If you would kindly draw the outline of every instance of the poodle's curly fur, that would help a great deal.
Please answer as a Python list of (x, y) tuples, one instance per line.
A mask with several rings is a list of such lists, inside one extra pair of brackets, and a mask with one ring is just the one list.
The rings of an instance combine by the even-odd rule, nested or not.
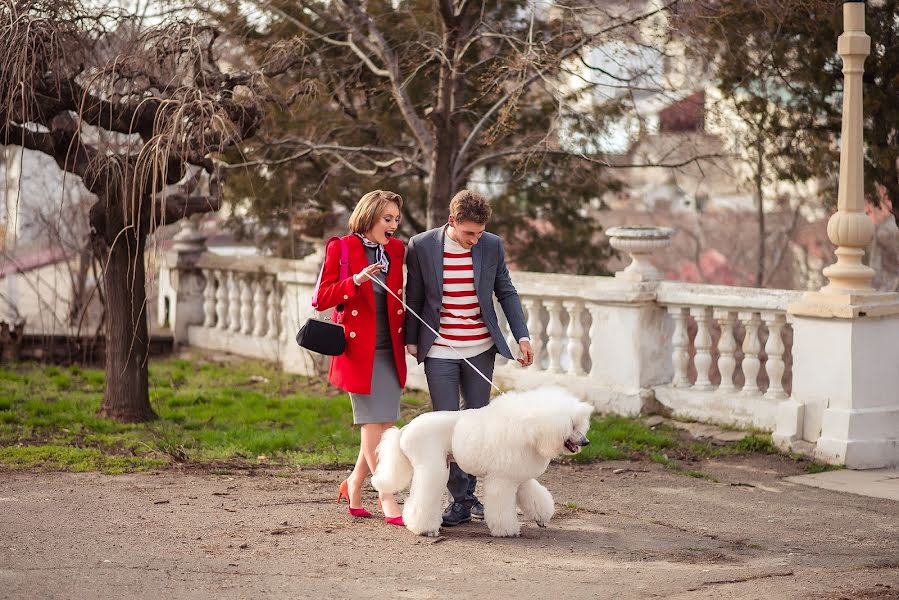
[(454, 459), (465, 472), (479, 477), (483, 485), (482, 499), (486, 522), (493, 537), (515, 537), (521, 534), (516, 507), (520, 508), (526, 520), (532, 520), (542, 527), (554, 514), (554, 504), (551, 494), (535, 479), (545, 472), (551, 459), (560, 454), (575, 454), (588, 443), (586, 437), (593, 407), (581, 401), (564, 389), (553, 387), (503, 394), (481, 409), (431, 412), (418, 416), (401, 429), (391, 428), (384, 433), (378, 448), (378, 465), (372, 479), (373, 486), (380, 492), (395, 493), (412, 486), (402, 512), (406, 528), (419, 535), (438, 536), (442, 520), (442, 501), (449, 474), (449, 461)]

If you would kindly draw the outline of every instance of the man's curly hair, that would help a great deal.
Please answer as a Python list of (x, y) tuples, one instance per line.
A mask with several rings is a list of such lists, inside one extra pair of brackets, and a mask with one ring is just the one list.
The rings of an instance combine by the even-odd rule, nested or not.
[(485, 197), (478, 193), (470, 190), (461, 190), (452, 198), (449, 208), (450, 214), (456, 222), (473, 222), (479, 224), (486, 224), (492, 213), (489, 201)]

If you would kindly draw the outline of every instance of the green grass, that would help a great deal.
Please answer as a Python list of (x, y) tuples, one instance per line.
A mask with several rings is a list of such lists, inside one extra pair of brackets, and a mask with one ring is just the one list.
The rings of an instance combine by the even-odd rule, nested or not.
[(810, 461), (805, 467), (805, 473), (812, 474), (830, 471), (839, 470), (845, 469), (845, 465), (834, 465)]
[[(168, 359), (151, 362), (149, 377), (151, 404), (161, 419), (151, 423), (132, 425), (114, 423), (96, 416), (102, 399), (104, 377), (103, 370), (23, 364), (0, 370), (0, 467), (23, 468), (38, 466), (55, 469), (115, 472), (152, 468), (178, 461), (205, 462), (223, 460), (264, 461), (285, 464), (318, 465), (353, 464), (358, 453), (359, 433), (353, 427), (349, 397), (316, 381), (283, 373), (269, 364), (255, 361), (218, 363), (200, 360)], [(423, 394), (408, 393), (404, 394), (402, 422), (421, 411), (427, 403)]]
[[(573, 462), (588, 463), (600, 460), (633, 459), (646, 459), (663, 465), (671, 471), (688, 476), (717, 481), (713, 476), (694, 470), (685, 469), (677, 460), (670, 458), (667, 452), (689, 458), (698, 458), (704, 456), (708, 451), (705, 446), (682, 442), (675, 429), (664, 424), (651, 429), (640, 420), (612, 415), (593, 418), (590, 430), (587, 436), (590, 442), (580, 453), (572, 457)], [(750, 452), (753, 450), (741, 449), (740, 452)]]
[(673, 431), (669, 428), (651, 429), (638, 420), (612, 415), (601, 417), (595, 417), (592, 421), (590, 430), (587, 436), (590, 442), (579, 454), (573, 457), (574, 461), (583, 463), (592, 462), (596, 460), (612, 460), (626, 458), (638, 452), (660, 449), (671, 448), (677, 445)]
[[(589, 463), (599, 460), (615, 460), (619, 459), (646, 460), (660, 464), (672, 471), (683, 475), (718, 482), (715, 477), (698, 470), (687, 468), (683, 464), (705, 459), (727, 456), (754, 454), (777, 454), (778, 450), (773, 445), (770, 435), (756, 431), (738, 441), (724, 444), (708, 440), (699, 441), (688, 438), (671, 426), (664, 424), (652, 428), (637, 419), (611, 415), (593, 418), (588, 436), (591, 444), (570, 459), (574, 462)], [(821, 464), (796, 455), (795, 460), (805, 462), (804, 471), (812, 473), (844, 468), (840, 466)]]
[[(112, 473), (158, 468), (176, 462), (210, 463), (213, 472), (232, 473), (233, 462), (274, 464), (277, 474), (285, 476), (290, 472), (277, 469), (279, 465), (329, 466), (353, 464), (358, 454), (359, 430), (353, 427), (349, 396), (325, 385), (322, 380), (285, 374), (271, 364), (257, 361), (214, 362), (197, 357), (191, 360), (174, 358), (152, 361), (149, 373), (151, 404), (161, 419), (147, 424), (120, 424), (96, 417), (103, 396), (104, 374), (102, 369), (21, 364), (0, 368), (0, 467), (13, 469), (38, 467), (76, 471), (93, 470)], [(588, 436), (592, 443), (570, 460), (581, 463), (628, 458), (656, 462), (683, 475), (715, 480), (704, 473), (682, 466), (688, 461), (728, 454), (775, 452), (768, 435), (751, 435), (737, 443), (721, 446), (687, 440), (675, 429), (664, 424), (650, 429), (641, 420), (615, 416), (594, 417)], [(430, 407), (427, 394), (407, 391), (403, 397), (400, 425)]]
[(40, 445), (38, 446), (24, 446), (0, 447), (0, 464), (10, 468), (26, 468), (38, 465), (48, 469), (75, 471), (99, 471), (112, 474), (147, 470), (162, 467), (168, 464), (166, 460), (143, 457), (130, 457), (109, 455), (98, 449), (70, 447), (54, 445)]

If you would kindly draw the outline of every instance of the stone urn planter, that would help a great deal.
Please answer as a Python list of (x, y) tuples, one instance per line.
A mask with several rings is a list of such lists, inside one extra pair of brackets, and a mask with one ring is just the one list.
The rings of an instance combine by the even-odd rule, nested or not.
[(650, 226), (624, 226), (607, 229), (606, 234), (610, 240), (610, 245), (617, 250), (627, 253), (633, 261), (623, 270), (615, 273), (615, 277), (631, 281), (656, 281), (662, 279), (662, 275), (652, 264), (649, 259), (653, 252), (670, 246), (672, 237), (675, 232), (674, 228)]

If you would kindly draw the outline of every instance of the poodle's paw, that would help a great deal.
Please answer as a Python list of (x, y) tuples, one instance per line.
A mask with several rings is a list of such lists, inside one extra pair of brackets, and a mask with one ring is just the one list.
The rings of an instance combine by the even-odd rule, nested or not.
[(520, 525), (516, 527), (498, 527), (490, 530), (491, 535), (494, 537), (503, 537), (516, 538), (521, 536)]
[(404, 523), (407, 529), (416, 535), (432, 537), (436, 537), (440, 535), (440, 528), (442, 521), (439, 514), (434, 518), (423, 518), (410, 510), (408, 518), (405, 510), (404, 512)]
[(413, 533), (420, 536), (434, 537), (438, 537), (440, 533), (439, 527), (435, 529), (432, 527), (420, 526), (406, 522), (405, 524), (407, 529)]
[(546, 523), (550, 521), (554, 514), (554, 504), (551, 499), (541, 499), (536, 505), (533, 516), (533, 520), (541, 527), (545, 527)]
[(546, 522), (538, 520), (536, 522), (537, 526), (541, 528), (545, 528), (547, 527)]
[(513, 513), (511, 514), (498, 516), (494, 514), (488, 515), (486, 520), (489, 529), (492, 536), (497, 537), (520, 537), (521, 525), (517, 518), (517, 514)]

